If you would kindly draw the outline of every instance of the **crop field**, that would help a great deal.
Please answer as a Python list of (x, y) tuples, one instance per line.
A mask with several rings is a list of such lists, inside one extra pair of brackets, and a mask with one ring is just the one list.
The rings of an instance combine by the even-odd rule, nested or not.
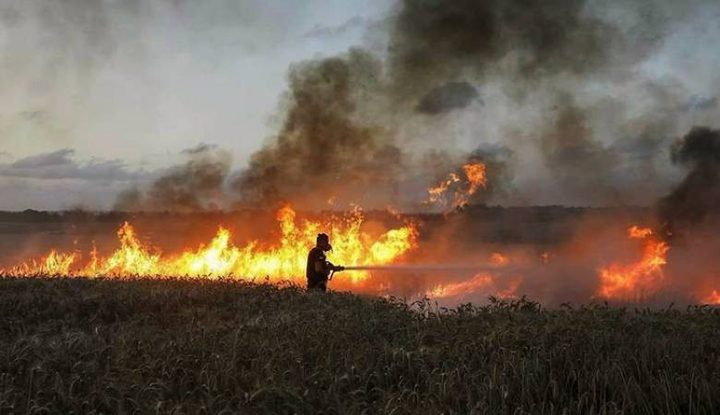
[(166, 279), (122, 280), (5, 277), (0, 282), (0, 413), (396, 413), (658, 413), (681, 414), (717, 413), (720, 408), (720, 312), (709, 307), (655, 310), (620, 309), (597, 305), (546, 310), (530, 300), (490, 301), (489, 305), (441, 309), (429, 301), (413, 303), (344, 293), (307, 293), (297, 287), (237, 282)]

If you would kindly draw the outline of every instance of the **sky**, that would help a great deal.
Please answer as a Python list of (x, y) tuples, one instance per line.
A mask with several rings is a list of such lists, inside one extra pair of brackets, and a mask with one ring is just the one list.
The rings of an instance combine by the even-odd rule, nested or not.
[(218, 145), (232, 153), (235, 164), (240, 167), (277, 129), (280, 99), (286, 86), (288, 65), (305, 59), (337, 53), (364, 41), (367, 26), (382, 18), (390, 5), (384, 1), (301, 0), (258, 1), (236, 0), (185, 1), (181, 0), (73, 0), (61, 1), (26, 0), (0, 3), (0, 91), (0, 192), (0, 210), (61, 209), (84, 206), (104, 210), (112, 205), (116, 193), (132, 183), (150, 179), (154, 173), (180, 160), (182, 151), (202, 143)]
[[(19, 0), (0, 3), (0, 184), (0, 210), (56, 210), (80, 207), (103, 210), (112, 208), (116, 195), (129, 187), (149, 183), (169, 167), (183, 160), (183, 151), (201, 144), (215, 145), (230, 152), (235, 170), (246, 166), (251, 155), (269, 141), (281, 126), (288, 71), (296, 62), (337, 54), (357, 45), (381, 55), (387, 44), (386, 18), (398, 7), (392, 0), (343, 1), (339, 0), (74, 0)], [(691, 114), (681, 123), (684, 130), (696, 122), (712, 124), (718, 116), (716, 95), (720, 89), (720, 48), (711, 48), (720, 32), (718, 7), (707, 7), (689, 15), (645, 62), (637, 67), (642, 82), (677, 83)], [(503, 104), (503, 91), (488, 85), (483, 92), (487, 102), (499, 103), (474, 112), (472, 108), (454, 119), (460, 136), (457, 146), (473, 148), (477, 126), (487, 137), (501, 134), (491, 120), (507, 117), (512, 103)], [(523, 199), (522, 188), (536, 188), (535, 175), (519, 173), (513, 184), (521, 195), (507, 203), (562, 203), (551, 184), (540, 199)], [(586, 85), (587, 89), (625, 89), (629, 83)], [(526, 165), (538, 162), (528, 158)]]

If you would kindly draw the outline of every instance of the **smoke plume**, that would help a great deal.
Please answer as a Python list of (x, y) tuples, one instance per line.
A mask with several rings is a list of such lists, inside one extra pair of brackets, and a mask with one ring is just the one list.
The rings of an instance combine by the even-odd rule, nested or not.
[(472, 85), (466, 82), (450, 82), (428, 92), (417, 105), (417, 112), (434, 115), (456, 109), (465, 108), (472, 101), (478, 97), (478, 92)]
[(616, 28), (585, 12), (585, 0), (529, 2), (521, 0), (495, 0), (478, 2), (472, 0), (432, 1), (404, 0), (394, 21), (389, 52), (394, 91), (401, 98), (412, 99), (424, 94), (423, 88), (435, 85), (445, 80), (456, 80), (468, 74), (472, 76), (489, 76), (505, 60), (510, 60), (521, 80), (543, 77), (557, 73), (581, 74), (597, 71), (609, 62), (610, 46), (622, 40)]
[(248, 169), (234, 183), (242, 200), (257, 203), (271, 203), (281, 200), (301, 201), (308, 207), (320, 207), (330, 198), (353, 202), (363, 202), (363, 196), (392, 189), (403, 163), (403, 155), (379, 129), (359, 119), (356, 110), (362, 95), (379, 92), (380, 65), (374, 58), (363, 51), (355, 50), (344, 56), (302, 63), (293, 67), (290, 72), (289, 106), (283, 127), (276, 140), (252, 156)]
[[(497, 193), (494, 189), (515, 189), (515, 178), (533, 203), (552, 192), (522, 183), (529, 178), (553, 189), (556, 202), (594, 205), (648, 202), (658, 197), (661, 185), (637, 192), (630, 189), (652, 175), (655, 183), (665, 183), (665, 177), (653, 176), (654, 164), (665, 149), (660, 144), (662, 137), (675, 135), (677, 116), (666, 113), (669, 108), (676, 112), (686, 94), (674, 85), (635, 79), (623, 85), (631, 72), (660, 46), (668, 31), (667, 16), (688, 13), (659, 0), (652, 5), (632, 2), (593, 6), (584, 0), (537, 2), (497, 0), (479, 2), (470, 0), (444, 1), (402, 0), (389, 20), (388, 49), (383, 57), (356, 49), (342, 56), (306, 62), (290, 69), (289, 105), (280, 134), (256, 154), (234, 185), (244, 202), (298, 201), (313, 206), (329, 197), (375, 206), (396, 200), (398, 189), (407, 187), (413, 177), (439, 178), (466, 162), (475, 148), (493, 146), (507, 148), (513, 156), (494, 166), (503, 170), (497, 174), (488, 171), (492, 182), (476, 201), (517, 201), (511, 191)], [(648, 96), (639, 108), (630, 108), (621, 92), (599, 93), (593, 89), (596, 82), (609, 82)], [(454, 166), (433, 171), (428, 159), (444, 152)], [(473, 101), (483, 104), (478, 120), (469, 120)], [(623, 11), (627, 20), (608, 18), (611, 9)], [(533, 169), (533, 152), (540, 157), (539, 169)], [(526, 142), (511, 142), (508, 136), (526, 137)], [(643, 175), (633, 172), (642, 164)]]
[(199, 211), (220, 209), (225, 204), (226, 194), (224, 186), (231, 167), (231, 156), (225, 151), (209, 145), (200, 145), (195, 148), (184, 150), (183, 154), (189, 158), (184, 165), (173, 167), (156, 179), (147, 190), (131, 189), (121, 194), (116, 202), (115, 209), (121, 211)]
[[(586, 0), (556, 0), (536, 2), (521, 0), (400, 0), (384, 22), (367, 27), (386, 36), (382, 47), (355, 48), (334, 56), (313, 59), (291, 65), (278, 132), (253, 154), (241, 171), (232, 173), (222, 156), (211, 169), (212, 158), (198, 163), (202, 168), (179, 166), (147, 189), (124, 194), (119, 205), (188, 210), (213, 208), (221, 198), (223, 207), (274, 205), (288, 200), (309, 209), (324, 208), (331, 200), (341, 207), (353, 202), (371, 208), (394, 206), (408, 210), (421, 206), (428, 188), (475, 157), (476, 148), (503, 148), (512, 156), (487, 157), (489, 183), (472, 201), (502, 204), (548, 204), (599, 205), (650, 204), (667, 192), (673, 179), (666, 164), (667, 139), (687, 130), (689, 121), (704, 121), (717, 112), (714, 90), (699, 94), (684, 80), (652, 74), (661, 63), (652, 60), (673, 38), (673, 30), (703, 23), (713, 2), (696, 0), (680, 4), (668, 0), (591, 2)], [(194, 182), (184, 187), (180, 180)], [(231, 193), (215, 197), (225, 189)]]
[(697, 224), (713, 213), (717, 213), (720, 205), (720, 130), (703, 127), (695, 127), (677, 143), (672, 152), (672, 161), (688, 168), (689, 172), (684, 179), (673, 191), (661, 201), (660, 206), (663, 218), (672, 232), (685, 225)]

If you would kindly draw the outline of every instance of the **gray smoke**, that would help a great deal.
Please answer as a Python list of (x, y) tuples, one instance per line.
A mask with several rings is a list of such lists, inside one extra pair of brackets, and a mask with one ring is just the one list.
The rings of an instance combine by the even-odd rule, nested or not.
[(688, 168), (689, 172), (678, 186), (660, 202), (660, 211), (670, 233), (681, 232), (683, 227), (700, 223), (710, 215), (720, 213), (720, 130), (703, 127), (694, 127), (689, 133), (676, 143), (672, 153), (672, 161)]
[(347, 202), (362, 202), (364, 196), (392, 189), (403, 163), (403, 153), (378, 129), (358, 119), (357, 110), (358, 102), (365, 95), (379, 93), (380, 66), (378, 61), (366, 52), (355, 50), (343, 56), (301, 63), (291, 68), (289, 79), (290, 88), (288, 109), (283, 127), (275, 140), (253, 156), (247, 169), (234, 184), (243, 202), (274, 203), (283, 200), (301, 201), (308, 207), (322, 207), (330, 197)]
[[(310, 208), (324, 207), (330, 198), (340, 204), (355, 203), (374, 208), (402, 202), (405, 208), (416, 206), (426, 197), (426, 187), (477, 156), (475, 148), (505, 148), (504, 156), (484, 154), (479, 159), (488, 163), (489, 187), (477, 197), (476, 202), (514, 204), (558, 203), (588, 205), (651, 203), (672, 183), (664, 165), (667, 140), (685, 128), (687, 117), (711, 117), (716, 106), (713, 91), (698, 95), (679, 80), (649, 76), (644, 66), (668, 42), (675, 30), (702, 23), (715, 2), (694, 0), (680, 4), (668, 0), (591, 2), (587, 0), (557, 0), (530, 2), (523, 0), (401, 0), (386, 21), (387, 49), (370, 51), (357, 48), (338, 55), (305, 61), (290, 66), (280, 131), (251, 157), (247, 167), (231, 176), (223, 159), (215, 169), (201, 162), (202, 168), (178, 167), (144, 191), (131, 192), (122, 197), (130, 205), (158, 207), (166, 202), (171, 209), (206, 209), (220, 199), (227, 207), (291, 201)], [(233, 195), (214, 196), (228, 187)]]
[[(290, 70), (290, 103), (282, 130), (268, 146), (253, 156), (250, 166), (235, 183), (243, 201), (320, 200), (333, 196), (374, 205), (368, 194), (379, 195), (378, 200), (391, 200), (408, 177), (439, 177), (464, 163), (478, 146), (494, 145), (506, 148), (514, 155), (491, 167), (499, 169), (490, 187), (478, 200), (513, 200), (514, 174), (524, 174), (552, 185), (560, 202), (594, 205), (650, 202), (657, 197), (667, 179), (655, 166), (664, 155), (666, 141), (679, 127), (681, 103), (687, 100), (687, 91), (672, 82), (660, 83), (636, 78), (628, 87), (644, 95), (644, 101), (626, 103), (623, 91), (599, 93), (593, 89), (600, 81), (618, 85), (660, 47), (673, 26), (673, 17), (690, 16), (708, 2), (696, 1), (681, 6), (668, 1), (590, 3), (584, 0), (530, 2), (519, 0), (470, 0), (438, 1), (402, 0), (391, 18), (387, 53), (384, 60), (358, 50), (339, 57), (307, 62)], [(461, 118), (472, 102), (481, 103), (486, 124)], [(527, 158), (534, 151), (539, 155), (544, 173), (529, 173)], [(441, 154), (451, 161), (433, 171), (431, 160)], [(463, 153), (448, 151), (462, 136), (467, 146)], [(500, 106), (516, 106), (515, 111), (491, 118)], [(633, 189), (648, 180), (658, 183), (639, 192)], [(524, 143), (506, 141), (511, 135), (523, 138)], [(711, 101), (693, 106), (712, 109)], [(458, 123), (471, 126), (458, 134)], [(496, 93), (490, 97), (482, 91), (494, 88)], [(496, 138), (488, 141), (488, 131)]]
[(536, 2), (517, 0), (501, 0), (479, 1), (470, 0), (436, 1), (403, 0), (399, 11), (394, 20), (389, 50), (391, 71), (396, 95), (408, 99), (424, 95), (423, 89), (443, 81), (462, 78), (465, 74), (490, 76), (502, 60), (512, 58), (520, 82), (562, 72), (573, 75), (594, 72), (608, 64), (612, 50), (611, 45), (622, 43), (623, 39), (617, 28), (585, 12), (586, 0), (559, 0)]
[(477, 98), (479, 94), (475, 88), (470, 84), (466, 82), (449, 82), (432, 90), (420, 100), (417, 106), (417, 111), (421, 113), (430, 114), (438, 114), (457, 109), (464, 108)]
[(216, 147), (202, 144), (194, 148), (182, 152), (188, 159), (185, 164), (171, 168), (154, 181), (147, 190), (130, 189), (120, 194), (114, 208), (120, 211), (200, 211), (221, 209), (226, 203), (226, 193), (225, 184), (231, 168), (231, 158), (229, 153)]

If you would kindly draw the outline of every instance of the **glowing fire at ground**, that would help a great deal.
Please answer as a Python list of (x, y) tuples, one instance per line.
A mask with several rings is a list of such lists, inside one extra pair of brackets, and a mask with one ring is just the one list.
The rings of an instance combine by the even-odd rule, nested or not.
[(717, 290), (713, 290), (711, 294), (705, 297), (701, 300), (701, 303), (705, 304), (716, 305), (720, 305), (720, 292)]
[(450, 284), (438, 285), (426, 293), (426, 297), (437, 299), (444, 299), (451, 298), (460, 299), (469, 298), (480, 293), (487, 295), (493, 295), (499, 298), (515, 298), (522, 281), (521, 277), (514, 277), (504, 280), (488, 273), (481, 273), (468, 280)]
[(465, 206), (469, 203), (470, 197), (478, 192), (482, 188), (487, 186), (486, 165), (478, 162), (465, 164), (462, 168), (464, 179), (455, 173), (451, 173), (447, 178), (436, 186), (428, 189), (429, 196), (427, 203), (440, 205), (444, 208), (460, 208)]
[[(519, 277), (501, 278), (486, 272), (474, 275), (471, 279), (455, 283), (437, 285), (425, 294), (428, 298), (441, 299), (449, 298), (462, 299), (480, 293), (491, 295), (501, 298), (513, 298), (517, 296), (517, 292), (523, 280)], [(505, 255), (495, 252), (490, 257), (490, 263), (499, 266), (504, 266), (510, 264), (510, 259)]]
[[(281, 232), (280, 241), (273, 246), (260, 246), (256, 241), (241, 247), (233, 245), (231, 232), (221, 227), (214, 238), (209, 243), (194, 250), (187, 250), (177, 255), (165, 256), (157, 250), (143, 244), (130, 224), (126, 222), (118, 231), (120, 247), (106, 258), (98, 258), (97, 251), (93, 250), (84, 264), (80, 253), (64, 253), (53, 250), (44, 258), (25, 263), (0, 272), (6, 275), (25, 275), (137, 277), (166, 276), (179, 276), (211, 278), (228, 277), (245, 279), (268, 278), (272, 281), (289, 280), (303, 284), (307, 253), (318, 232), (329, 232), (336, 250), (331, 255), (334, 262), (341, 264), (389, 264), (416, 247), (417, 227), (409, 222), (399, 228), (387, 231), (375, 240), (361, 229), (364, 218), (361, 210), (357, 209), (343, 217), (334, 217), (324, 223), (305, 220), (299, 221), (294, 210), (290, 206), (280, 209), (277, 216)], [(367, 278), (368, 273), (354, 272), (346, 277), (355, 284)]]
[(620, 264), (614, 263), (609, 266), (599, 270), (600, 286), (596, 293), (598, 297), (606, 299), (626, 301), (631, 300), (639, 300), (656, 292), (661, 288), (664, 278), (663, 267), (667, 262), (667, 254), (670, 248), (666, 242), (658, 240), (650, 229), (634, 226), (628, 229), (628, 235), (631, 239), (644, 240), (643, 256), (639, 261), (629, 264)]

